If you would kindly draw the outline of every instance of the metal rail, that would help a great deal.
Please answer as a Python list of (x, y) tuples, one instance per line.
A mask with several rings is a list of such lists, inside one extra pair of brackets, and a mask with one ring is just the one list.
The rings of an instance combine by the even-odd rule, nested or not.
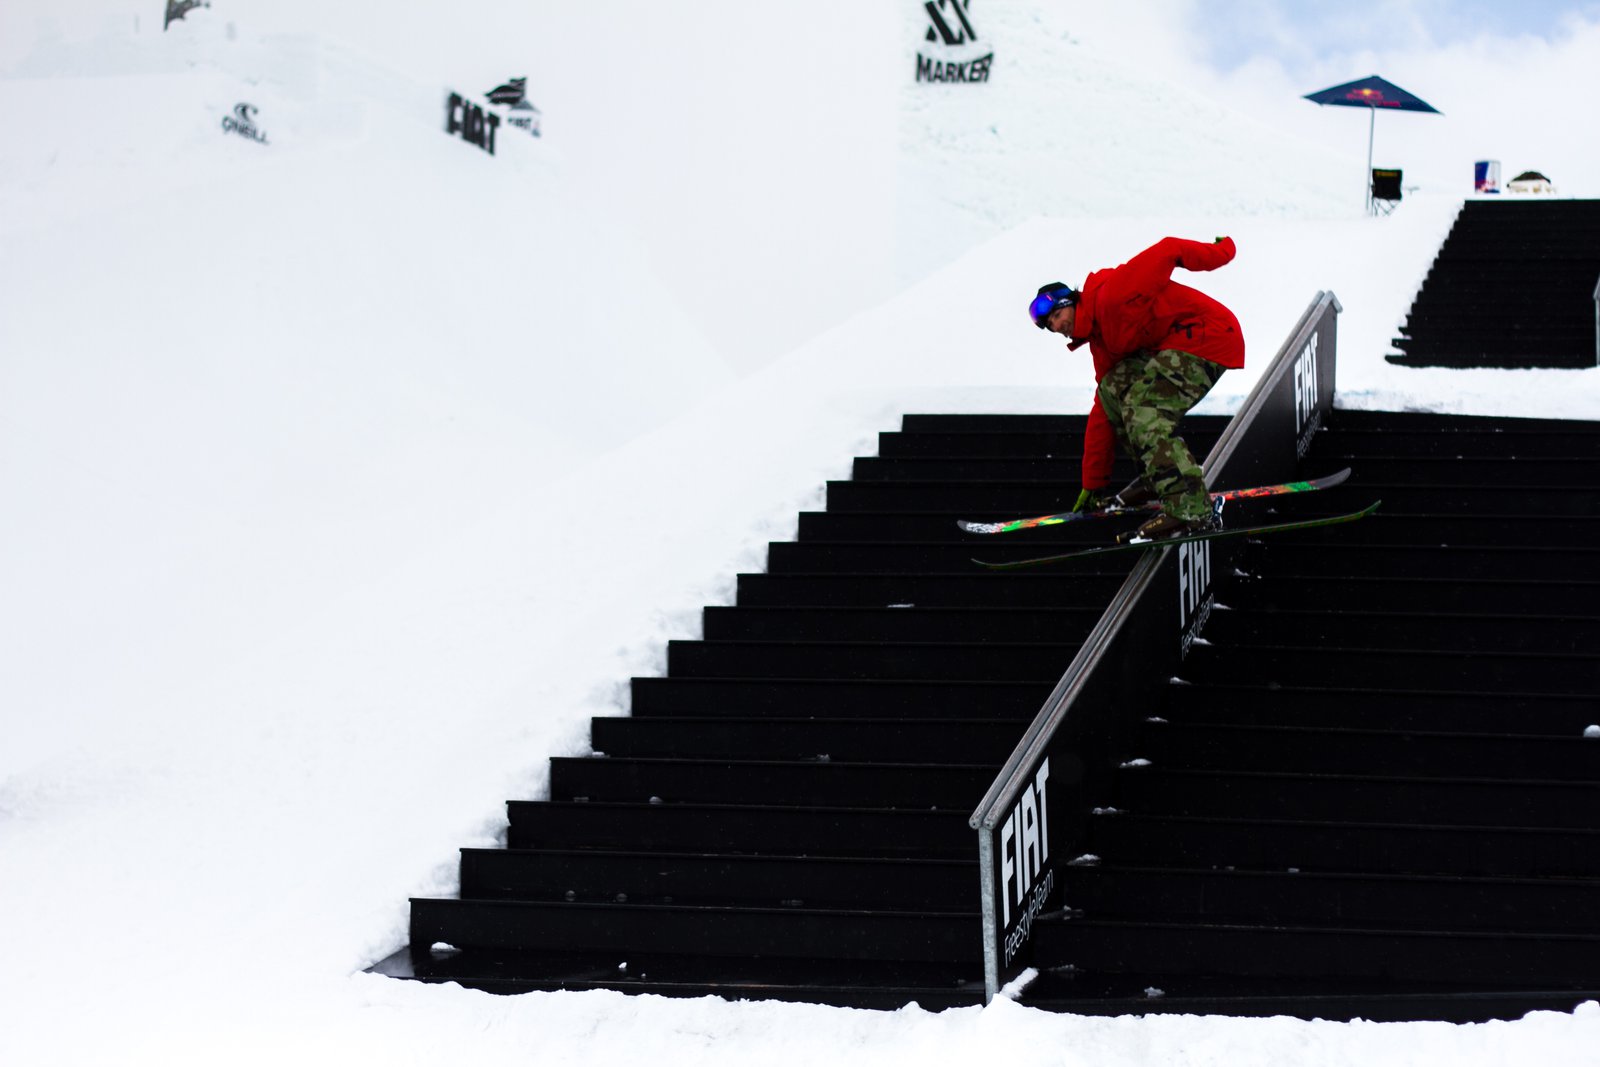
[[(1164, 658), (1177, 665), (1207, 615), (1213, 553), (1208, 541), (1204, 550), (1186, 544), (1143, 554), (1028, 728), (968, 821), (978, 835), (986, 991), (988, 1000), (1026, 967), (1032, 923), (1039, 915), (1061, 906), (1055, 868), (1070, 861), (1086, 829), (1092, 802), (1114, 768), (1094, 762), (1093, 751), (1107, 757), (1132, 716), (1120, 713), (1153, 699), (1170, 674), (1158, 665)], [(1319, 292), (1203, 463), (1208, 489), (1226, 481), (1249, 485), (1290, 476), (1331, 405), (1334, 391), (1336, 317), (1341, 308), (1333, 293)], [(1178, 628), (1170, 627), (1172, 602), (1180, 604)]]

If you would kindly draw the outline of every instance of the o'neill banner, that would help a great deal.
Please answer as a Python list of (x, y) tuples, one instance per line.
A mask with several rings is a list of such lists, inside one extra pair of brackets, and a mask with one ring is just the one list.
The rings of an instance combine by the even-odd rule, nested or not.
[(262, 144), (268, 144), (266, 134), (255, 121), (259, 109), (250, 104), (242, 102), (235, 105), (233, 114), (222, 119), (221, 126), (225, 132), (234, 133)]
[(926, 0), (922, 5), (927, 17), (927, 26), (924, 37), (929, 55), (919, 50), (916, 59), (916, 82), (948, 83), (987, 82), (991, 70), (994, 56), (992, 52), (976, 56), (978, 35), (972, 21), (970, 10), (971, 0)]

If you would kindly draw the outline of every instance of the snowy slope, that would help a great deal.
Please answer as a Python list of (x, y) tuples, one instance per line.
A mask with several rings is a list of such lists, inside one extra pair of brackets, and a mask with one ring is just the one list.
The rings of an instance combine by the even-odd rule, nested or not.
[[(129, 44), (119, 66), (170, 64), (150, 73), (4, 81), (2, 107), (23, 125), (7, 143), (4, 287), (5, 482), (31, 521), (5, 529), (7, 586), (35, 607), (7, 624), (7, 655), (51, 678), (49, 703), (20, 700), (34, 729), (64, 729), (58, 713), (144, 678), (157, 685), (200, 661), (235, 652), (519, 493), (651, 426), (732, 375), (678, 308), (661, 294), (637, 245), (599, 216), (554, 151), (529, 138), (502, 136), (494, 158), (440, 131), (443, 96), (312, 39), (253, 39), (241, 30), (166, 57), (159, 38)], [(236, 100), (257, 105), (268, 145), (220, 132)], [(90, 140), (52, 120), (63, 112), (110, 114), (107, 137)], [(624, 317), (595, 280), (614, 271), (639, 280)], [(102, 671), (73, 669), (85, 642), (97, 649)]]
[[(1348, 197), (1346, 161), (1307, 139), (1283, 136), (1177, 82), (1162, 66), (1097, 47), (1092, 26), (1085, 36), (1073, 5), (1015, 5), (981, 7), (975, 14), (982, 37), (958, 49), (933, 49), (913, 31), (903, 35), (904, 69), (913, 70), (918, 50), (962, 58), (993, 52), (996, 66), (989, 82), (979, 86), (908, 83), (901, 88), (899, 242), (903, 278), (920, 278), (919, 262), (944, 262), (979, 241), (1034, 217), (1128, 219), (1157, 213), (1294, 218), (1348, 218), (1361, 207)], [(906, 4), (907, 22), (915, 23), (921, 7)]]
[[(0, 988), (0, 1063), (468, 1062), (963, 1062), (1059, 1047), (1071, 1063), (1595, 1062), (1600, 1011), (1483, 1027), (1326, 1025), (1288, 1021), (1063, 1019), (1004, 1005), (930, 1015), (583, 994), (505, 998), (403, 985), (359, 973), (404, 941), (407, 896), (452, 891), (456, 848), (498, 840), (505, 797), (540, 795), (549, 755), (584, 751), (588, 716), (625, 713), (627, 677), (661, 670), (668, 637), (697, 635), (699, 607), (731, 599), (735, 573), (762, 567), (766, 541), (792, 537), (794, 516), (905, 410), (1085, 411), (1092, 383), (1086, 363), (1031, 327), (1021, 309), (1037, 284), (1117, 263), (1165, 233), (1238, 239), (1238, 261), (1192, 282), (1228, 301), (1244, 321), (1252, 369), (1226, 377), (1207, 409), (1230, 410), (1319, 288), (1343, 299), (1340, 391), (1346, 403), (1600, 417), (1599, 372), (1403, 372), (1380, 357), (1459, 201), (1419, 196), (1388, 221), (1353, 217), (1318, 180), (1317, 149), (1281, 139), (1070, 34), (1047, 32), (1018, 4), (980, 24), (1011, 64), (987, 87), (905, 87), (918, 15), (864, 21), (846, 49), (889, 59), (836, 72), (822, 114), (861, 116), (739, 136), (729, 117), (761, 103), (796, 118), (806, 86), (767, 84), (754, 60), (709, 57), (752, 38), (793, 64), (821, 47), (844, 7), (823, 5), (814, 23), (716, 5), (676, 17), (616, 1), (571, 12), (485, 0), (456, 9), (401, 3), (383, 17), (321, 4), (217, 1), (161, 34), (158, 7), (75, 0), (0, 10), (0, 495), (12, 520), (0, 525), (0, 911), (12, 918)], [(550, 132), (540, 142), (504, 134), (493, 159), (439, 129), (445, 88), (477, 92), (522, 69), (533, 54)], [(738, 378), (726, 347), (791, 306), (802, 345)], [(1061, 100), (1093, 97), (1116, 155), (1100, 170), (1054, 124)], [(666, 108), (679, 137), (641, 130), (654, 170), (617, 140), (618, 101), (646, 97)], [(698, 56), (746, 94), (624, 76)], [(238, 101), (257, 105), (268, 146), (220, 131)], [(1275, 178), (1252, 188), (1217, 177), (1242, 154)], [(619, 13), (652, 43), (602, 48)], [(806, 207), (766, 226), (762, 214), (809, 182)], [(1214, 181), (1171, 162), (1174, 142)], [(92, 136), (60, 116), (95, 115)]]

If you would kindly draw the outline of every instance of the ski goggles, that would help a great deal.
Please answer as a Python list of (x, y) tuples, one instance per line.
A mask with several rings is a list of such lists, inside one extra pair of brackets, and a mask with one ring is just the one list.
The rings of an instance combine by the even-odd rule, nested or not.
[(1059, 308), (1065, 306), (1076, 306), (1079, 293), (1071, 288), (1063, 287), (1038, 294), (1030, 304), (1030, 315), (1037, 326), (1042, 329), (1047, 329), (1049, 316)]

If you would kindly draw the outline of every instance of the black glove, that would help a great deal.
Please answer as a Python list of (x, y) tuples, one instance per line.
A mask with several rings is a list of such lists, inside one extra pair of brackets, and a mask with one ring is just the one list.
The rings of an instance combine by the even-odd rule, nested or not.
[(1080, 492), (1076, 502), (1071, 510), (1078, 513), (1103, 510), (1105, 502), (1101, 490), (1084, 488)]

